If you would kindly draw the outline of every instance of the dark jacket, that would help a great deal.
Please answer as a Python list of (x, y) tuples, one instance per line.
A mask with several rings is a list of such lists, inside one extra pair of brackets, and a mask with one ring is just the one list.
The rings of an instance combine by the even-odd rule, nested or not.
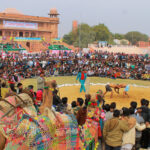
[(142, 106), (141, 108), (142, 110), (141, 115), (144, 119), (145, 122), (149, 122), (150, 121), (150, 117), (149, 114), (150, 116), (149, 108), (145, 106)]
[(141, 145), (141, 148), (148, 149), (146, 148), (150, 147), (150, 128), (146, 128), (146, 129), (142, 131)]

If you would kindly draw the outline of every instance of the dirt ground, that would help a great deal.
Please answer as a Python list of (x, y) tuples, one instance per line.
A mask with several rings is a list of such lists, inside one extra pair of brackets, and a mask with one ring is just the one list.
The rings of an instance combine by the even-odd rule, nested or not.
[[(114, 95), (112, 99), (110, 97), (110, 93), (107, 93), (106, 97), (105, 95), (105, 99), (106, 103), (116, 102), (117, 104), (117, 108), (119, 108), (119, 109), (126, 106), (127, 107), (129, 107), (131, 101), (136, 101), (140, 104), (141, 97), (142, 98), (149, 99), (150, 101), (150, 81), (133, 80), (125, 79), (117, 79), (115, 80), (107, 78), (93, 77), (88, 78), (89, 81), (90, 79), (90, 83), (96, 83), (94, 84), (100, 83), (104, 84), (111, 83), (119, 84), (123, 83), (132, 85), (136, 85), (138, 87), (132, 86), (130, 86), (129, 94), (130, 98), (125, 97), (124, 99), (123, 96), (123, 89), (120, 90), (120, 94), (118, 96), (118, 94), (114, 92)], [(64, 87), (59, 88), (61, 97), (68, 97), (70, 103), (74, 100), (75, 100), (79, 97), (85, 98), (85, 93), (81, 93), (79, 92), (80, 86), (66, 86)], [(75, 81), (76, 79), (76, 77), (71, 77), (65, 76), (67, 77), (52, 77), (46, 78), (47, 81), (54, 80), (56, 80), (58, 84), (59, 85), (68, 84), (72, 84), (79, 83)], [(37, 80), (35, 79), (25, 79), (27, 80), (22, 80), (22, 82), (24, 86), (24, 88), (28, 86), (29, 85), (34, 85), (34, 89), (36, 92), (37, 88)], [(104, 85), (92, 85), (94, 86), (90, 86), (90, 94), (96, 93), (99, 89), (105, 91), (105, 89)], [(139, 86), (144, 86), (142, 87)], [(137, 105), (139, 106), (141, 105)]]
[[(105, 99), (106, 103), (116, 102), (117, 104), (117, 108), (119, 109), (123, 107), (129, 107), (131, 101), (135, 101), (139, 104), (137, 105), (140, 106), (140, 100), (143, 98), (150, 100), (150, 88), (136, 87), (131, 86), (129, 91), (128, 93), (130, 97), (129, 98), (125, 97), (123, 97), (123, 89), (120, 90), (120, 94), (118, 94), (114, 92), (113, 98), (110, 98), (110, 93), (107, 93), (104, 99)], [(80, 86), (71, 86), (69, 87), (63, 87), (59, 88), (61, 98), (62, 97), (68, 97), (70, 103), (74, 100), (75, 100), (79, 97), (85, 98), (85, 93), (81, 93), (79, 92)], [(90, 86), (90, 92), (88, 93), (92, 94), (95, 93), (100, 89), (104, 91), (105, 91), (105, 87), (103, 86)]]

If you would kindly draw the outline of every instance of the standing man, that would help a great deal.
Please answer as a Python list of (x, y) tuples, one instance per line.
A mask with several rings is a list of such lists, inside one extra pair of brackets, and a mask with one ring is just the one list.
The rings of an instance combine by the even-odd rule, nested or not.
[(126, 121), (122, 120), (119, 119), (120, 115), (120, 111), (119, 110), (115, 110), (113, 114), (113, 118), (106, 121), (104, 125), (103, 134), (104, 139), (106, 143), (106, 147), (105, 150), (121, 150), (122, 142), (123, 134), (128, 131), (129, 131), (128, 123)]
[(36, 98), (35, 102), (37, 106), (41, 106), (43, 99), (43, 91), (45, 83), (44, 74), (44, 72), (41, 72), (39, 77), (37, 79), (37, 89)]
[(78, 79), (81, 84), (80, 90), (80, 94), (82, 91), (86, 92), (85, 86), (85, 82), (87, 77), (87, 75), (86, 71), (82, 70), (84, 71), (79, 70), (79, 72), (76, 79), (77, 81)]
[(42, 90), (42, 92), (45, 84), (44, 73), (45, 72), (41, 72), (39, 77), (37, 79), (37, 90)]

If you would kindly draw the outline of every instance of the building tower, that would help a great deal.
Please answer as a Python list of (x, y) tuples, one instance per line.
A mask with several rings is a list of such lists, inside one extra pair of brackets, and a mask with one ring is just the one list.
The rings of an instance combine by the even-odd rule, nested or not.
[(59, 15), (56, 8), (52, 8), (50, 11), (50, 13), (48, 14), (50, 17), (51, 18), (58, 18), (58, 14)]
[(72, 31), (75, 32), (77, 31), (78, 27), (78, 23), (75, 19), (72, 24)]

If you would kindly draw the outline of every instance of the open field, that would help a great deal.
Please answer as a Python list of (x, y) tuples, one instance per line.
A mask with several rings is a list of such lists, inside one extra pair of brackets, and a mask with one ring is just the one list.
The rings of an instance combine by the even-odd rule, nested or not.
[[(117, 107), (119, 108), (127, 106), (127, 108), (132, 100), (137, 101), (139, 105), (139, 103), (141, 98), (145, 98), (150, 100), (150, 81), (131, 80), (123, 79), (117, 79), (115, 80), (107, 78), (92, 77), (88, 78), (90, 81), (90, 83), (98, 84), (99, 83), (105, 84), (108, 83), (120, 83), (131, 84), (129, 93), (130, 97), (131, 98), (123, 98), (122, 92), (123, 94), (123, 89), (120, 90), (120, 94), (119, 95), (115, 93), (112, 99), (110, 97), (110, 93), (108, 93), (105, 97), (105, 99), (106, 103), (110, 103), (115, 101), (117, 103)], [(72, 85), (68, 86), (60, 87), (59, 89), (61, 98), (65, 96), (68, 97), (70, 103), (78, 97), (80, 97), (84, 98), (85, 93), (79, 93), (80, 86), (78, 85)], [(51, 78), (46, 78), (46, 80), (56, 80), (58, 84), (58, 85), (67, 84), (76, 84), (75, 77), (49, 77)], [(91, 85), (90, 88), (90, 92), (91, 94), (96, 93), (99, 89), (103, 89), (101, 90), (105, 91), (105, 86), (103, 85)], [(36, 91), (36, 79), (26, 79), (28, 80), (24, 80), (21, 82), (25, 85), (23, 86), (26, 87), (31, 84), (34, 85)]]

